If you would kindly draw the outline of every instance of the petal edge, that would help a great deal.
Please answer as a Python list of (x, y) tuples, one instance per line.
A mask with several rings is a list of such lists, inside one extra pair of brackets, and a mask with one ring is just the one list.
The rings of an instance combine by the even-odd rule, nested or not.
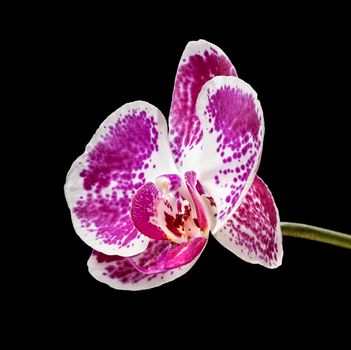
[(224, 226), (214, 233), (214, 237), (226, 248), (245, 261), (254, 264), (259, 264), (268, 268), (274, 268), (279, 267), (282, 263), (283, 254), (282, 239), (282, 234), (280, 226), (279, 212), (269, 189), (265, 183), (256, 175), (254, 182), (237, 211), (227, 222)]

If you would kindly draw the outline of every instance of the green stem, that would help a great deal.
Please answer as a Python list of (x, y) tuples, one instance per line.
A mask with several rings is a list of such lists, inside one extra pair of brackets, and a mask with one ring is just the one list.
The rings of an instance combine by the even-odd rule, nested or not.
[(282, 222), (281, 225), (282, 232), (284, 236), (296, 237), (301, 238), (322, 242), (341, 247), (351, 249), (351, 235), (346, 234), (334, 231), (307, 225), (303, 224), (295, 223)]

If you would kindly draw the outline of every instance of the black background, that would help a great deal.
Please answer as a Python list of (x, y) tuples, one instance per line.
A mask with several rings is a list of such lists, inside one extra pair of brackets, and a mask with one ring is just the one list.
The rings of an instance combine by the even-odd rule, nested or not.
[[(65, 317), (58, 329), (63, 335), (68, 329), (74, 334), (79, 326), (93, 339), (109, 334), (117, 339), (135, 327), (153, 343), (151, 334), (170, 334), (187, 334), (192, 332), (235, 344), (245, 330), (253, 337), (245, 338), (249, 344), (264, 327), (266, 334), (262, 336), (269, 344), (282, 329), (294, 342), (303, 334), (326, 336), (333, 327), (348, 324), (341, 317), (349, 314), (351, 252), (344, 249), (292, 238), (284, 238), (284, 264), (274, 271), (245, 263), (211, 239), (202, 257), (190, 272), (173, 282), (152, 290), (137, 292), (116, 291), (94, 280), (87, 271), (86, 263), (91, 251), (74, 232), (63, 194), (65, 176), (71, 164), (81, 153), (100, 123), (117, 108), (125, 103), (140, 99), (150, 102), (168, 114), (176, 69), (186, 43), (191, 40), (205, 39), (221, 47), (231, 59), (240, 77), (252, 85), (257, 92), (264, 111), (266, 127), (264, 150), (259, 174), (269, 186), (274, 195), (282, 221), (295, 221), (350, 233), (349, 144), (349, 69), (348, 36), (342, 10), (321, 9), (297, 11), (278, 9), (281, 13), (268, 18), (262, 12), (253, 18), (251, 11), (224, 14), (227, 9), (221, 8), (221, 15), (213, 16), (209, 7), (207, 13), (190, 15), (185, 10), (170, 18), (171, 9), (152, 16), (141, 9), (138, 14), (120, 9), (111, 14), (66, 10), (56, 17), (48, 16), (38, 31), (42, 35), (48, 28), (49, 36), (42, 36), (40, 57), (36, 60), (37, 67), (44, 73), (42, 83), (46, 118), (41, 122), (52, 132), (42, 135), (50, 152), (50, 208), (45, 208), (46, 229), (42, 252), (46, 263), (41, 267), (40, 288), (35, 288), (35, 305), (44, 311), (49, 324)], [(133, 343), (139, 337), (128, 333), (128, 337)], [(295, 320), (292, 328), (287, 326), (291, 320)], [(44, 154), (42, 143), (38, 152)]]

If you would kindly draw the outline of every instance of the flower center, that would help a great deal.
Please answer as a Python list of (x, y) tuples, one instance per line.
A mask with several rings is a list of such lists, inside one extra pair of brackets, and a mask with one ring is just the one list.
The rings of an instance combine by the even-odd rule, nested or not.
[(204, 201), (199, 192), (202, 188), (197, 179), (195, 171), (189, 171), (185, 173), (183, 180), (179, 175), (173, 174), (167, 174), (160, 176), (156, 179), (156, 186), (160, 191), (160, 195), (162, 199), (157, 206), (156, 215), (149, 220), (161, 229), (169, 240), (178, 243), (186, 242), (191, 238), (207, 235), (209, 231), (209, 224), (208, 215)]
[(177, 244), (185, 243), (199, 237), (206, 237), (211, 229), (215, 225), (216, 209), (213, 199), (206, 195), (205, 191), (197, 179), (197, 174), (193, 171), (187, 171), (182, 178), (176, 174), (167, 174), (160, 176), (154, 182), (148, 182), (139, 188), (132, 199), (130, 215), (135, 227), (144, 235), (152, 239), (159, 240), (169, 240)]

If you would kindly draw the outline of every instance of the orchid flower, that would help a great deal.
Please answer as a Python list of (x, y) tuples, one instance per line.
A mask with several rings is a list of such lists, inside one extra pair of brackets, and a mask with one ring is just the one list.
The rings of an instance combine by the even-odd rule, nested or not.
[(271, 193), (266, 185), (257, 175), (262, 153), (264, 133), (264, 122), (262, 109), (256, 93), (251, 86), (239, 78), (233, 65), (221, 48), (202, 40), (187, 43), (177, 70), (169, 119), (169, 134), (165, 117), (157, 108), (147, 102), (139, 101), (126, 104), (115, 111), (102, 123), (81, 156), (73, 164), (67, 175), (65, 193), (75, 230), (82, 240), (93, 249), (88, 265), (89, 271), (94, 278), (116, 289), (137, 290), (152, 288), (174, 280), (191, 269), (203, 251), (211, 233), (219, 243), (245, 261), (274, 269), (281, 265), (283, 255), (282, 242), (282, 233), (278, 211)]

